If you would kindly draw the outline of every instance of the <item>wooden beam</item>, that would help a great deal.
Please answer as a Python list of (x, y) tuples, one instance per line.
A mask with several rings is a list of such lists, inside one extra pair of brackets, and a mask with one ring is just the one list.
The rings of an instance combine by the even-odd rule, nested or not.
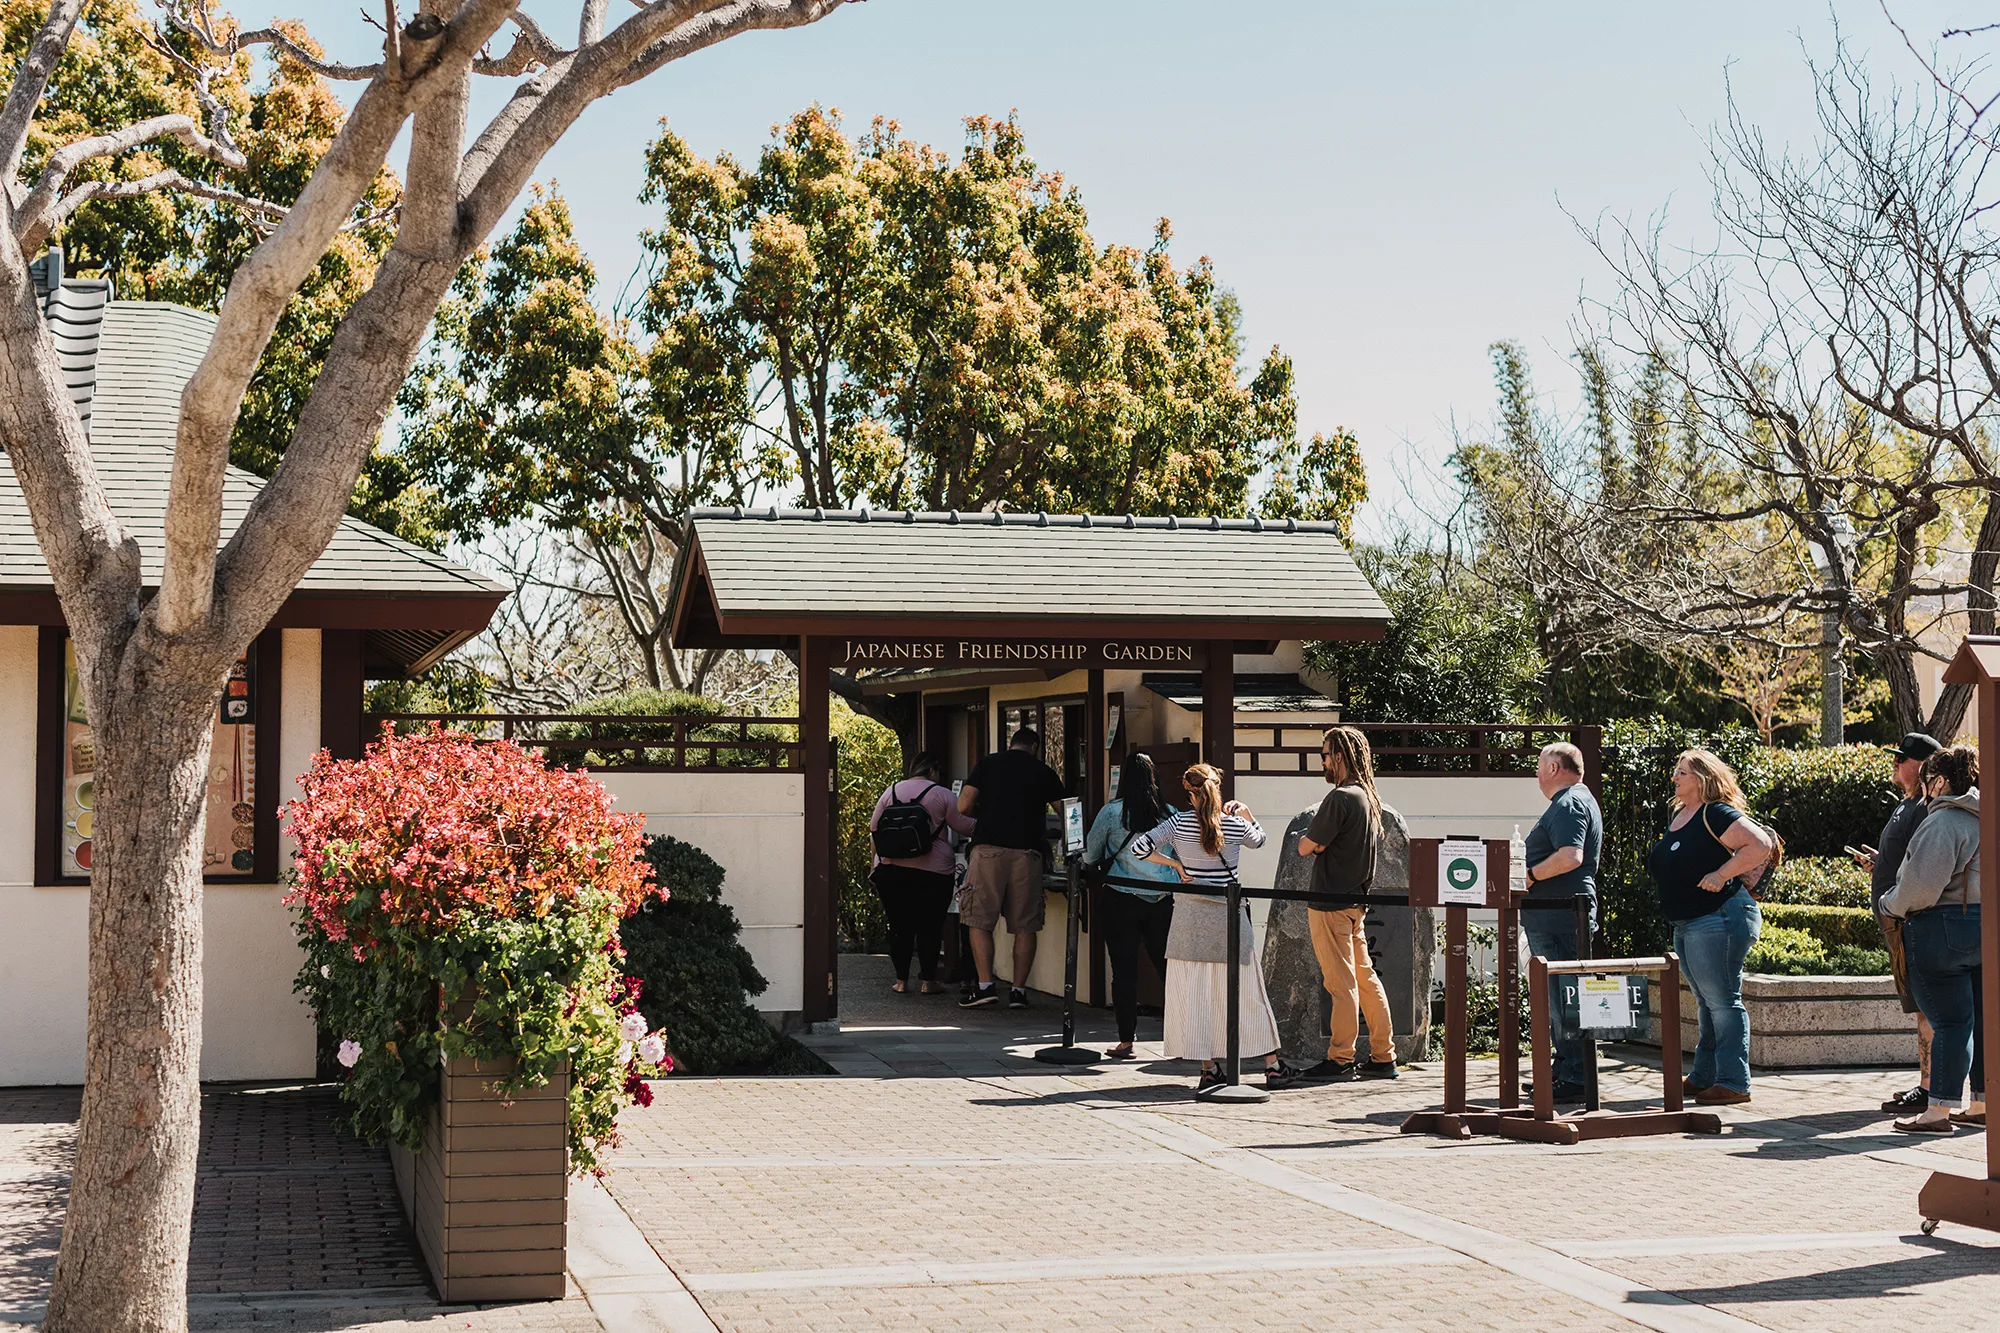
[(833, 868), (836, 807), (834, 755), (830, 732), (828, 645), (824, 639), (809, 637), (802, 641), (799, 680), (799, 724), (803, 753), (803, 834), (804, 852), (802, 965), (803, 985), (802, 1018), (810, 1024), (838, 1018), (836, 911), (837, 882)]
[(1202, 740), (1204, 761), (1220, 771), (1224, 801), (1234, 800), (1234, 678), (1232, 645), (1230, 641), (1210, 643), (1202, 672)]
[(354, 628), (321, 630), (320, 743), (336, 759), (360, 759), (365, 740), (362, 720), (364, 683), (363, 632)]

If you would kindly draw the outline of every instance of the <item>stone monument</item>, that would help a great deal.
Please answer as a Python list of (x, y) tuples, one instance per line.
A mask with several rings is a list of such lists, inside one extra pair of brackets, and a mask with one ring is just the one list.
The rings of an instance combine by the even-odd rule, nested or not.
[[(1286, 1058), (1307, 1068), (1326, 1057), (1331, 1006), (1311, 943), (1306, 902), (1277, 900), (1272, 903), (1264, 939), (1263, 967)], [(1434, 946), (1434, 910), (1387, 904), (1369, 909), (1364, 926), (1371, 960), (1387, 991), (1399, 1061), (1421, 1060), (1428, 1044)], [(1405, 892), (1409, 885), (1409, 835), (1404, 817), (1385, 804), (1374, 886), (1377, 893)], [(1298, 855), (1297, 844), (1316, 811), (1308, 809), (1295, 816), (1286, 828), (1274, 887), (1282, 891), (1310, 891), (1311, 861)], [(1358, 1049), (1366, 1051), (1366, 1035)]]

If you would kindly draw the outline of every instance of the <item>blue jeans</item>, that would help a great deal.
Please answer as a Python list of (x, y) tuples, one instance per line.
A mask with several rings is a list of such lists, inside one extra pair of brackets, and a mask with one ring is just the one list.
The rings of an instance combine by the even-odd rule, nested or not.
[(1931, 1102), (1952, 1109), (1962, 1109), (1966, 1103), (1962, 1095), (1969, 1072), (1973, 1098), (1984, 1100), (1980, 1002), (1981, 961), (1981, 908), (1975, 904), (1962, 910), (1956, 906), (1936, 908), (1911, 915), (1903, 927), (1903, 938), (1911, 989), (1921, 1012), (1933, 1026), (1930, 1086)]
[[(1519, 917), (1532, 954), (1551, 961), (1576, 959), (1578, 955), (1578, 935), (1574, 908), (1565, 903), (1562, 910), (1523, 909)], [(1561, 989), (1566, 977), (1553, 975), (1548, 978), (1548, 1011), (1554, 1039), (1554, 1080), (1560, 1084), (1584, 1084), (1588, 1077), (1588, 1040), (1579, 1032), (1564, 1034), (1561, 1030)]]
[(1699, 1037), (1689, 1077), (1695, 1087), (1717, 1086), (1740, 1092), (1749, 1092), (1749, 1025), (1741, 991), (1745, 957), (1761, 933), (1761, 912), (1754, 898), (1739, 888), (1715, 911), (1693, 920), (1674, 923), (1673, 946), (1698, 1005)]

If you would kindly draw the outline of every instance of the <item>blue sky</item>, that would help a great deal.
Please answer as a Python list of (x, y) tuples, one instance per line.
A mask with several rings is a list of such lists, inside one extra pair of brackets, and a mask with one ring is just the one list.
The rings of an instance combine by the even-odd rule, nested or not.
[[(581, 236), (613, 292), (638, 257), (640, 154), (663, 116), (700, 151), (754, 154), (775, 122), (813, 101), (839, 108), (853, 130), (887, 114), (913, 136), (956, 147), (966, 114), (1017, 112), (1037, 161), (1081, 187), (1098, 240), (1145, 244), (1157, 216), (1172, 218), (1179, 263), (1207, 254), (1242, 301), (1250, 355), (1280, 344), (1297, 363), (1302, 431), (1347, 426), (1361, 438), (1375, 498), (1363, 529), (1379, 531), (1390, 512), (1418, 519), (1436, 499), (1427, 482), (1457, 427), (1476, 433), (1492, 413), (1488, 344), (1506, 337), (1527, 345), (1553, 408), (1574, 397), (1566, 359), (1580, 299), (1607, 291), (1604, 270), (1568, 217), (1647, 217), (1666, 209), (1668, 238), (1691, 243), (1708, 232), (1704, 134), (1723, 113), (1727, 86), (1774, 141), (1808, 141), (1812, 109), (1803, 52), (1824, 56), (1838, 26), (1877, 71), (1922, 78), (1876, 0), (1678, 0), (1665, 6), (1624, 0), (1365, 4), (1336, 0), (1194, 3), (1177, 0), (865, 0), (805, 30), (747, 35), (679, 63), (592, 109), (544, 168), (573, 203)], [(1953, 25), (1992, 21), (1993, 5), (1890, 0), (1895, 14), (1923, 44)], [(344, 4), (312, 22), (332, 55), (365, 59), (381, 40)], [(529, 3), (553, 32), (569, 27), (573, 4)]]

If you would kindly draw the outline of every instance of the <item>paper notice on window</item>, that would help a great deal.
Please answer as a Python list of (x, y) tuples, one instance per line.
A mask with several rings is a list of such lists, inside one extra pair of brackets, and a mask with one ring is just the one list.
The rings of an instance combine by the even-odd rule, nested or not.
[(1628, 979), (1623, 975), (1580, 976), (1578, 993), (1579, 1027), (1586, 1030), (1628, 1029), (1634, 1025)]
[(1445, 839), (1440, 842), (1438, 856), (1438, 902), (1443, 905), (1486, 906), (1486, 848), (1484, 842), (1474, 839)]

